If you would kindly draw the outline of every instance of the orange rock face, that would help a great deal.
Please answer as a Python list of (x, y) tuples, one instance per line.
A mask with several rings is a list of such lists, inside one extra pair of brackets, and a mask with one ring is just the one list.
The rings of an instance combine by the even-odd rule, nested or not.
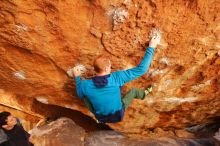
[(151, 66), (147, 74), (124, 87), (124, 91), (128, 90), (132, 87), (145, 88), (151, 84), (154, 86), (153, 93), (144, 101), (135, 100), (127, 111), (123, 122), (116, 124), (109, 124), (112, 128), (123, 132), (144, 135), (148, 128), (168, 128), (172, 127), (181, 128), (190, 125), (207, 122), (211, 122), (213, 118), (220, 116), (220, 4), (218, 0), (203, 1), (199, 0), (173, 1), (151, 0), (147, 1), (143, 0), (76, 0), (72, 1), (62, 0), (40, 0), (18, 1), (7, 1), (3, 0), (0, 4), (0, 96), (1, 94), (0, 102), (5, 105), (25, 111), (29, 113), (33, 114), (33, 105), (35, 100), (47, 104), (52, 104), (80, 111), (87, 115), (91, 115), (80, 100), (75, 95), (75, 86), (72, 80), (67, 77), (66, 71), (71, 67), (78, 63), (84, 64), (89, 71), (84, 77), (91, 77), (94, 73), (92, 66), (92, 62), (95, 57), (100, 54), (105, 54), (109, 55), (113, 63), (113, 70), (126, 69), (137, 65), (144, 53), (148, 40), (148, 32), (154, 27), (160, 28), (163, 33), (163, 38), (161, 44), (157, 49)]

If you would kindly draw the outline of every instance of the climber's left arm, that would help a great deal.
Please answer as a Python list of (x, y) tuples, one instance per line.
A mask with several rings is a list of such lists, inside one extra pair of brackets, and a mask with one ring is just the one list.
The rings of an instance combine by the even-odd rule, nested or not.
[(141, 76), (146, 73), (151, 63), (153, 58), (154, 52), (155, 49), (151, 47), (148, 47), (144, 56), (142, 60), (139, 65), (133, 68), (126, 70), (116, 71), (118, 72), (113, 72), (112, 75), (114, 78), (117, 84), (120, 84), (118, 85), (123, 86), (125, 83), (135, 79)]

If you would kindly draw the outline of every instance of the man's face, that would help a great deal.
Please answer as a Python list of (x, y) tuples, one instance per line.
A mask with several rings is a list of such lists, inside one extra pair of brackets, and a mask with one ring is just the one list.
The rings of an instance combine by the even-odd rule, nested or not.
[(6, 123), (7, 121), (7, 124), (2, 126), (4, 129), (9, 130), (13, 128), (17, 123), (17, 121), (15, 117), (11, 115), (10, 114), (7, 118)]

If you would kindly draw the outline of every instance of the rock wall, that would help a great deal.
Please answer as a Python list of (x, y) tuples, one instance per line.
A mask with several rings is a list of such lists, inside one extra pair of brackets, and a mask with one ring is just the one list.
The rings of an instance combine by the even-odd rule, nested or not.
[(74, 91), (75, 87), (73, 80), (67, 77), (66, 70), (78, 63), (85, 64), (89, 72), (83, 77), (88, 78), (93, 75), (92, 61), (98, 54), (108, 54), (113, 61), (113, 70), (127, 69), (137, 65), (143, 55), (148, 42), (148, 32), (154, 27), (160, 28), (163, 33), (163, 40), (157, 49), (151, 66), (147, 74), (125, 86), (124, 91), (129, 90), (132, 86), (144, 89), (151, 84), (155, 87), (153, 93), (144, 101), (135, 100), (127, 111), (123, 122), (116, 124), (109, 124), (113, 129), (132, 134), (147, 135), (147, 128), (182, 128), (186, 126), (202, 123), (212, 122), (213, 118), (220, 116), (220, 18), (220, 3), (216, 0), (203, 1), (199, 0), (121, 0), (76, 0), (72, 1), (62, 0), (0, 0), (0, 7), (0, 97), (0, 103), (33, 114), (33, 106), (36, 101), (46, 104), (56, 105), (80, 111), (85, 114), (92, 116), (76, 96)]
[(173, 146), (184, 146), (188, 145), (209, 146), (219, 146), (220, 142), (212, 137), (206, 138), (197, 138), (192, 139), (188, 138), (166, 137), (156, 138), (130, 138), (126, 136), (121, 133), (110, 130), (106, 130), (87, 133), (80, 127), (74, 123), (74, 122), (67, 118), (61, 118), (54, 121), (50, 122), (34, 128), (31, 132), (32, 136), (32, 141), (35, 146), (105, 146), (128, 146), (126, 145), (135, 146), (168, 146), (166, 145)]
[(32, 137), (31, 138), (31, 142), (36, 146), (84, 146), (83, 142), (86, 134), (84, 129), (74, 123), (71, 119), (65, 118), (61, 118), (57, 120), (46, 124), (42, 126), (39, 126), (39, 128), (35, 127), (31, 132)]

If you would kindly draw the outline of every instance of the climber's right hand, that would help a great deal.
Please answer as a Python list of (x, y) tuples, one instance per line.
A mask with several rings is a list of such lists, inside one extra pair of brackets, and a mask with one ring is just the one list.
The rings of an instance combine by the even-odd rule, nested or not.
[(159, 43), (160, 43), (161, 37), (161, 31), (159, 29), (155, 28), (153, 28), (149, 33), (150, 42), (149, 43), (149, 47), (156, 48)]

